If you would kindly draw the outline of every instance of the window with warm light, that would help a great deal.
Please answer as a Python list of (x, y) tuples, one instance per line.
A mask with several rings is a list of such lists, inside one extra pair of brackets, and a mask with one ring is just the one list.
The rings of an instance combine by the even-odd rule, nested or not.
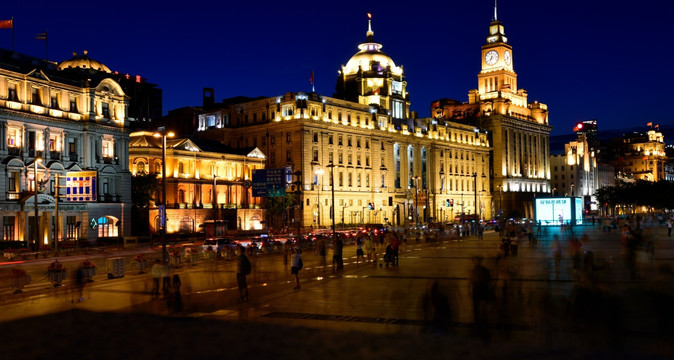
[(7, 143), (9, 147), (19, 147), (21, 146), (20, 135), (20, 131), (19, 129), (9, 128), (8, 130), (8, 134)]
[(59, 151), (61, 150), (60, 141), (60, 136), (57, 134), (50, 134), (49, 139), (49, 150), (53, 152), (55, 151)]
[(104, 158), (112, 158), (114, 155), (114, 150), (113, 146), (114, 144), (112, 140), (108, 139), (104, 139), (103, 141), (102, 139), (102, 154)]

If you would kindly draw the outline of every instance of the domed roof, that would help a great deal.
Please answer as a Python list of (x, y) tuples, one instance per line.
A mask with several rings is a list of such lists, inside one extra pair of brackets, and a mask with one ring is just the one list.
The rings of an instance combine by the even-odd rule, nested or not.
[(381, 51), (382, 45), (378, 43), (374, 42), (374, 33), (371, 28), (371, 21), (368, 25), (368, 30), (366, 34), (366, 42), (359, 44), (358, 47), (360, 51), (352, 56), (342, 70), (345, 75), (356, 74), (361, 66), (364, 71), (370, 70), (370, 63), (373, 61), (378, 62), (382, 70), (390, 67), (391, 72), (396, 75), (402, 75), (402, 68), (395, 65), (394, 61), (386, 54)]
[(62, 70), (70, 68), (79, 69), (88, 69), (110, 73), (111, 71), (107, 66), (93, 59), (91, 59), (87, 56), (88, 52), (86, 49), (80, 57), (76, 52), (73, 52), (73, 58), (62, 62), (58, 65), (57, 69)]

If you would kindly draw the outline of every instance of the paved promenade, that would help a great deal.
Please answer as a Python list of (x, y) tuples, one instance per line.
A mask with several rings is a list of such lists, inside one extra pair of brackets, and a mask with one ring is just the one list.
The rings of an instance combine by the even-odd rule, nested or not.
[[(35, 338), (52, 331), (45, 323), (56, 321), (75, 326), (93, 326), (106, 338), (121, 336), (131, 349), (148, 345), (157, 354), (165, 353), (166, 347), (159, 344), (136, 344), (150, 333), (188, 344), (200, 344), (201, 350), (190, 346), (179, 351), (193, 351), (206, 357), (214, 351), (200, 336), (232, 344), (227, 349), (254, 358), (267, 358), (271, 353), (280, 358), (291, 358), (294, 350), (308, 357), (336, 358), (339, 351), (347, 351), (339, 357), (369, 358), (388, 353), (393, 359), (423, 354), (443, 359), (459, 350), (465, 358), (489, 358), (501, 353), (519, 357), (534, 353), (543, 358), (582, 357), (595, 352), (618, 358), (668, 356), (674, 353), (669, 341), (674, 332), (674, 312), (670, 310), (674, 284), (674, 243), (668, 238), (664, 227), (652, 226), (645, 230), (655, 245), (654, 257), (639, 264), (640, 276), (634, 280), (627, 273), (618, 232), (602, 233), (599, 228), (581, 227), (574, 229), (574, 237), (585, 235), (584, 249), (594, 254), (596, 268), (593, 273), (593, 285), (573, 271), (568, 249), (569, 233), (560, 233), (559, 228), (548, 228), (535, 246), (524, 242), (520, 244), (518, 257), (500, 258), (498, 234), (489, 231), (481, 241), (471, 238), (433, 242), (409, 243), (401, 250), (399, 267), (389, 267), (355, 262), (355, 246), (344, 247), (345, 270), (336, 272), (321, 266), (319, 257), (312, 252), (303, 253), (304, 268), (300, 273), (303, 288), (293, 291), (294, 281), (280, 254), (252, 256), (253, 272), (249, 277), (250, 299), (249, 303), (238, 303), (234, 261), (221, 260), (205, 261), (173, 269), (182, 279), (183, 312), (175, 313), (170, 300), (150, 296), (151, 281), (150, 276), (129, 268), (124, 278), (110, 280), (102, 270), (85, 289), (85, 302), (73, 302), (74, 290), (70, 283), (56, 289), (38, 277), (52, 259), (32, 260), (20, 265), (39, 278), (23, 294), (11, 295), (8, 289), (0, 298), (0, 328), (28, 327)], [(492, 277), (493, 298), (481, 307), (482, 321), (475, 321), (470, 280), (474, 256), (481, 256)], [(448, 310), (446, 326), (442, 331), (430, 326), (428, 319), (438, 307), (424, 307), (432, 284), (437, 281)], [(555, 276), (550, 244), (553, 235), (561, 236), (564, 250), (559, 277)], [(150, 257), (159, 255), (150, 249), (92, 255), (88, 256), (102, 269), (106, 257), (126, 256), (130, 258), (139, 251), (146, 251)], [(33, 348), (17, 340), (12, 346), (15, 352)], [(82, 256), (64, 261), (67, 268), (83, 260)], [(92, 352), (109, 345), (94, 340)], [(132, 322), (122, 329), (115, 327), (124, 322)], [(194, 328), (194, 333), (182, 332)]]

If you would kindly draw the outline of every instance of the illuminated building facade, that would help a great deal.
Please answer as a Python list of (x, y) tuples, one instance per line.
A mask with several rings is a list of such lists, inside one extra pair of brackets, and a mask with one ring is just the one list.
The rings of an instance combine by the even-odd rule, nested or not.
[[(0, 138), (0, 156), (3, 160), (0, 167), (0, 216), (3, 240), (29, 240), (31, 244), (35, 236), (35, 201), (34, 190), (37, 184), (40, 193), (38, 199), (39, 245), (54, 244), (56, 174), (60, 176), (58, 239), (96, 239), (130, 235), (130, 174), (128, 170), (128, 132), (125, 127), (127, 116), (128, 97), (117, 82), (108, 76), (107, 67), (95, 60), (74, 64), (67, 60), (59, 64), (5, 50), (0, 50)], [(66, 201), (66, 196), (78, 191), (89, 191), (86, 196), (70, 197), (81, 201)], [(68, 179), (68, 173), (86, 171), (87, 177)], [(76, 180), (83, 188), (74, 190)], [(68, 71), (61, 70), (76, 65)]]
[(595, 193), (599, 186), (599, 169), (594, 150), (591, 150), (586, 134), (580, 132), (576, 141), (573, 141), (565, 145), (565, 152), (561, 155), (554, 155), (550, 157), (551, 175), (551, 184), (557, 195), (566, 196), (582, 197), (585, 205), (585, 210), (597, 210), (597, 206)]
[(527, 92), (519, 87), (517, 75), (514, 70), (514, 57), (513, 49), (505, 35), (503, 24), (498, 20), (495, 7), (494, 18), (490, 25), (486, 42), (482, 47), (481, 71), (478, 75), (478, 88), (469, 91), (467, 104), (449, 99), (442, 99), (431, 103), (431, 113), (434, 118), (466, 123), (488, 131), (493, 149), (490, 167), (491, 191), (501, 196), (504, 215), (515, 211), (526, 217), (533, 217), (533, 199), (536, 193), (551, 193), (550, 178), (550, 166), (549, 135), (552, 128), (548, 123), (548, 111), (546, 105), (538, 102), (529, 103)]
[[(197, 233), (205, 220), (227, 220), (229, 229), (249, 230), (262, 228), (265, 213), (261, 208), (261, 198), (253, 197), (250, 188), (252, 170), (264, 168), (266, 158), (260, 150), (254, 147), (235, 149), (228, 148), (219, 142), (194, 137), (177, 139), (167, 138), (166, 143), (167, 201), (167, 233)], [(150, 132), (135, 132), (130, 135), (129, 154), (129, 166), (133, 175), (146, 174), (155, 174), (161, 182), (162, 164), (162, 141)], [(155, 233), (159, 227), (158, 207), (159, 201), (149, 204), (147, 218), (150, 232)], [(155, 194), (154, 199), (161, 199), (160, 194)]]
[(222, 108), (199, 115), (197, 133), (236, 148), (259, 147), (267, 157), (267, 169), (288, 167), (302, 172), (301, 199), (303, 210), (296, 210), (289, 218), (299, 218), (303, 227), (326, 227), (331, 225), (331, 168), (334, 174), (336, 224), (387, 223), (401, 225), (434, 220), (452, 221), (461, 214), (479, 214), (484, 218), (492, 217), (489, 169), (491, 148), (485, 132), (478, 131), (475, 126), (438, 119), (410, 119), (404, 74), (391, 59), (380, 51), (381, 46), (373, 42), (371, 26), (367, 34), (367, 40), (341, 70), (337, 88), (339, 98), (322, 96), (316, 93), (289, 93), (276, 97), (223, 102)]
[(613, 161), (616, 170), (636, 180), (641, 180), (657, 182), (665, 179), (665, 166), (667, 159), (665, 148), (664, 135), (658, 130), (654, 129), (650, 129), (645, 133), (635, 132), (623, 135), (622, 144), (622, 150), (618, 158)]

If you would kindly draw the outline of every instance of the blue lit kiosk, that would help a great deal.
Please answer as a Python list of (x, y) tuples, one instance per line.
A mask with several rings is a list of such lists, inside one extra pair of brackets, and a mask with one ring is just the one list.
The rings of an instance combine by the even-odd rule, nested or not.
[(550, 198), (536, 198), (535, 203), (535, 221), (544, 226), (579, 225), (583, 225), (583, 200), (579, 197), (552, 197)]

